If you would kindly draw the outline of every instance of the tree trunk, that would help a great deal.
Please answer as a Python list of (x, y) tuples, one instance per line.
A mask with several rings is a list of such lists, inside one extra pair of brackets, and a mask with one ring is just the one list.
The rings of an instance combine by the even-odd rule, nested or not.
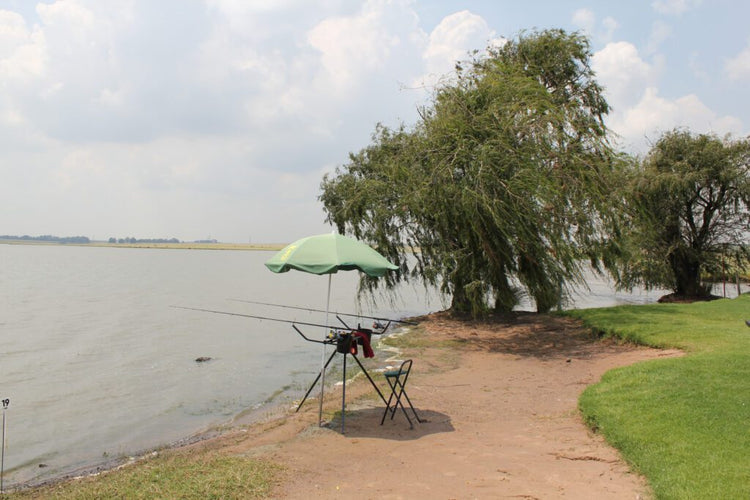
[(669, 257), (670, 265), (675, 277), (675, 292), (677, 295), (691, 297), (703, 297), (709, 295), (709, 289), (701, 284), (700, 277), (700, 262), (689, 249), (679, 248), (672, 252)]
[(454, 284), (451, 303), (451, 312), (462, 315), (470, 313), (472, 309), (470, 300), (463, 284), (458, 285)]
[(468, 284), (467, 274), (467, 270), (459, 263), (456, 268), (451, 277), (452, 298), (451, 301), (451, 312), (458, 314), (469, 314), (471, 311), (471, 299), (466, 289), (466, 285)]

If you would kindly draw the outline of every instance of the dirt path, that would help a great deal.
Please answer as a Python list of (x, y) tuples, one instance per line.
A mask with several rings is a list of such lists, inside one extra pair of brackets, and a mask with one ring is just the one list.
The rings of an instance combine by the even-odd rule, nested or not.
[[(226, 452), (266, 457), (285, 466), (286, 473), (275, 491), (276, 498), (439, 499), (501, 498), (637, 499), (650, 497), (644, 479), (631, 473), (615, 451), (584, 426), (576, 408), (580, 392), (611, 368), (653, 358), (676, 355), (675, 351), (660, 351), (595, 341), (572, 320), (526, 314), (509, 323), (465, 325), (438, 315), (422, 321), (423, 339), (436, 347), (412, 347), (405, 354), (415, 359), (407, 390), (424, 422), (411, 429), (401, 413), (380, 427), (383, 403), (367, 396), (369, 385), (360, 380), (346, 387), (349, 403), (358, 395), (366, 395), (347, 408), (346, 435), (341, 435), (336, 421), (330, 429), (316, 427), (317, 404), (308, 404), (300, 414), (243, 429), (204, 446), (221, 448)], [(333, 410), (340, 401), (340, 387), (326, 404)]]

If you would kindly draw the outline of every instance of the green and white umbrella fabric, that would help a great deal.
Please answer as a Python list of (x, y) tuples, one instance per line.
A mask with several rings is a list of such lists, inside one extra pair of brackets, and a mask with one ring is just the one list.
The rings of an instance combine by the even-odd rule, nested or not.
[[(358, 270), (372, 277), (382, 277), (389, 271), (399, 269), (371, 247), (359, 241), (334, 232), (306, 237), (298, 240), (286, 246), (265, 263), (267, 268), (276, 273), (282, 273), (293, 269), (318, 275), (329, 274), (326, 307), (326, 323), (327, 325), (330, 306), (331, 275), (340, 271)], [(321, 364), (321, 387), (319, 417), (319, 422), (322, 421), (322, 407), (325, 376), (325, 343), (323, 349)]]
[(335, 233), (330, 233), (306, 237), (289, 244), (264, 264), (272, 271), (278, 273), (286, 272), (292, 269), (319, 275), (336, 273), (340, 270), (359, 270), (373, 277), (382, 277), (390, 270), (394, 270), (398, 268), (371, 247), (357, 240)]

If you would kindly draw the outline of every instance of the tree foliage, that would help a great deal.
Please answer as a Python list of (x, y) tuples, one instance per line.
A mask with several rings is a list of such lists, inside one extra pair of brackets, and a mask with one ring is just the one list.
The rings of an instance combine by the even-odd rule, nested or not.
[[(618, 160), (608, 142), (603, 119), (609, 109), (589, 64), (590, 53), (587, 39), (581, 35), (551, 30), (525, 34), (458, 67), (454, 79), (435, 90), (431, 104), (419, 110), (421, 118), (413, 128), (377, 126), (371, 145), (350, 156), (349, 162), (323, 181), (321, 196), (329, 221), (341, 231), (372, 243), (402, 270), (384, 280), (387, 285), (416, 276), (452, 295), (452, 310), (480, 315), (490, 305), (499, 311), (510, 311), (523, 293), (528, 293), (542, 312), (563, 302), (570, 284), (582, 282), (582, 260), (608, 264), (613, 248), (609, 238), (616, 219), (611, 205)], [(409, 249), (416, 249), (414, 261), (407, 258)]]
[(695, 135), (685, 130), (676, 129), (662, 134), (632, 177), (628, 204), (630, 208), (631, 228), (629, 235), (631, 250), (622, 271), (620, 284), (629, 287), (639, 284), (649, 287), (664, 287), (672, 290), (678, 295), (694, 297), (707, 296), (711, 290), (700, 282), (704, 273), (719, 273), (726, 262), (741, 267), (748, 264), (750, 229), (750, 140), (722, 140), (714, 135), (706, 134)]

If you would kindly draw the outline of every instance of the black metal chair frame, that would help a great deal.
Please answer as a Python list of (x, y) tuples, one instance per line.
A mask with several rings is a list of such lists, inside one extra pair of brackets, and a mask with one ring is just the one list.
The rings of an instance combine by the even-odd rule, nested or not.
[[(384, 373), (385, 378), (389, 385), (391, 390), (381, 421), (382, 426), (388, 413), (391, 413), (391, 420), (393, 419), (397, 410), (400, 406), (412, 429), (414, 428), (413, 423), (406, 410), (402, 400), (402, 396), (406, 399), (418, 423), (424, 422), (418, 415), (405, 389), (412, 365), (412, 360), (409, 359), (402, 362), (398, 370), (389, 371)], [(395, 404), (391, 405), (395, 396)]]

